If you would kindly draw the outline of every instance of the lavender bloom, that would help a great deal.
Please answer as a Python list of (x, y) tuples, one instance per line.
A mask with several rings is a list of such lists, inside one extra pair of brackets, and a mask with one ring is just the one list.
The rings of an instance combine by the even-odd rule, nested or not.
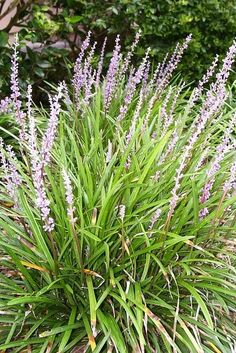
[(106, 155), (106, 163), (107, 165), (110, 161), (112, 157), (112, 143), (109, 139), (108, 142), (108, 147)]
[(131, 122), (131, 126), (129, 131), (127, 135), (126, 136), (126, 147), (129, 144), (134, 134), (137, 121), (139, 117), (140, 112), (142, 107), (143, 99), (143, 89), (141, 89), (140, 92), (137, 105)]
[(231, 167), (230, 171), (230, 175), (229, 177), (226, 181), (223, 187), (224, 192), (227, 193), (232, 189), (235, 188), (236, 190), (236, 161), (234, 161)]
[(158, 93), (156, 90), (155, 92), (151, 98), (150, 98), (147, 110), (147, 114), (146, 112), (143, 122), (142, 131), (143, 134), (145, 132), (148, 126), (150, 116), (154, 105), (158, 97)]
[(17, 160), (15, 154), (10, 145), (9, 144), (6, 148), (9, 160), (9, 170), (11, 178), (14, 183), (16, 187), (16, 188), (20, 186), (22, 182), (21, 178), (17, 170), (16, 163), (17, 165)]
[(13, 45), (13, 50), (14, 50), (12, 59), (11, 60), (12, 65), (11, 70), (11, 97), (10, 97), (13, 103), (13, 108), (15, 115), (16, 120), (19, 126), (20, 138), (24, 139), (25, 137), (25, 116), (24, 112), (21, 111), (21, 105), (19, 85), (18, 76), (18, 53), (17, 49), (19, 44), (18, 41), (18, 37), (17, 34), (15, 38), (15, 42)]
[(44, 166), (48, 164), (50, 160), (50, 154), (53, 143), (55, 139), (56, 129), (57, 127), (60, 110), (60, 105), (59, 100), (62, 98), (63, 86), (61, 83), (58, 88), (58, 94), (53, 98), (52, 99), (49, 95), (50, 105), (50, 117), (47, 129), (43, 137), (42, 143), (41, 154), (42, 161), (43, 165)]
[(26, 102), (27, 108), (27, 117), (29, 121), (30, 121), (32, 114), (32, 86), (30, 85), (28, 85), (27, 92), (27, 104)]
[[(205, 148), (204, 148), (203, 152), (202, 152), (198, 162), (194, 170), (194, 172), (200, 171), (199, 170), (202, 166), (207, 155), (209, 151), (209, 147)], [(194, 175), (192, 176), (191, 177), (192, 181), (194, 179)]]
[[(87, 58), (85, 59), (83, 67), (81, 69), (81, 77), (80, 88), (84, 87), (84, 100), (83, 100), (85, 105), (88, 105), (90, 99), (92, 95), (92, 93), (91, 95), (92, 86), (95, 82), (96, 71), (92, 69), (91, 62), (94, 55), (95, 50), (97, 43), (98, 42), (95, 42), (92, 47), (89, 53)], [(79, 103), (77, 100), (77, 111), (79, 108)]]
[(149, 93), (152, 90), (156, 83), (158, 78), (161, 77), (163, 77), (163, 73), (166, 63), (167, 59), (169, 54), (167, 53), (165, 56), (163, 61), (161, 62), (163, 63), (158, 63), (158, 64), (150, 81), (148, 87), (149, 85)]
[[(216, 173), (219, 171), (221, 161), (223, 160), (226, 153), (229, 152), (232, 147), (230, 143), (230, 133), (232, 132), (234, 124), (232, 120), (224, 135), (221, 143), (217, 146), (216, 151), (215, 158), (209, 169), (208, 169), (206, 173), (208, 178), (208, 182), (203, 186), (202, 193), (199, 199), (201, 204), (204, 204), (210, 197), (211, 193), (215, 180)], [(234, 117), (235, 119), (235, 114)]]
[(127, 86), (126, 93), (124, 101), (124, 105), (122, 105), (120, 109), (120, 113), (117, 119), (119, 121), (123, 120), (124, 117), (128, 110), (129, 104), (131, 103), (136, 90), (137, 85), (140, 83), (143, 77), (147, 63), (149, 54), (150, 48), (149, 48), (142, 62), (139, 67), (135, 73), (134, 74), (132, 69), (131, 73)]
[(156, 83), (153, 78), (150, 82), (148, 86), (153, 86), (154, 84), (155, 83), (156, 86), (154, 95), (152, 97), (149, 102), (148, 110), (146, 116), (144, 120), (142, 131), (144, 132), (146, 130), (151, 112), (152, 109), (157, 98), (160, 97), (164, 89), (168, 84), (173, 72), (177, 66), (181, 59), (183, 55), (185, 48), (186, 50), (191, 39), (191, 35), (189, 35), (181, 47), (178, 43), (173, 54), (169, 62), (166, 66), (164, 69), (164, 67), (167, 56), (164, 60), (163, 64), (157, 68), (157, 72), (153, 74), (155, 75)]
[(151, 218), (150, 224), (148, 228), (150, 230), (152, 230), (155, 224), (159, 218), (161, 214), (161, 212), (162, 212), (160, 208), (158, 208), (153, 214)]
[(200, 203), (202, 204), (206, 202), (209, 198), (211, 194), (211, 190), (213, 186), (214, 181), (212, 180), (211, 180), (207, 182), (204, 187), (202, 191), (202, 195), (199, 198)]
[(5, 97), (7, 98), (1, 100), (0, 103), (0, 114), (4, 113), (8, 113), (11, 112), (10, 103), (11, 105), (11, 99), (9, 97)]
[(121, 76), (125, 74), (128, 69), (129, 65), (135, 49), (136, 48), (139, 41), (141, 35), (141, 31), (137, 31), (135, 37), (133, 44), (132, 42), (131, 48), (124, 60), (124, 62), (121, 69)]
[(211, 65), (207, 71), (206, 74), (204, 74), (202, 78), (199, 82), (196, 88), (194, 89), (193, 94), (189, 102), (188, 107), (189, 110), (192, 109), (192, 108), (197, 100), (201, 95), (203, 91), (204, 86), (209, 80), (212, 76), (218, 63), (218, 56), (217, 54)]
[[(150, 80), (148, 85), (146, 94), (148, 95), (151, 91), (153, 88), (154, 84), (156, 81), (160, 71), (161, 65), (161, 63), (158, 63), (158, 64), (151, 79)], [(167, 53), (166, 57), (166, 59), (168, 55)]]
[(216, 78), (217, 79), (215, 85), (216, 86), (215, 90), (217, 90), (217, 88), (223, 84), (225, 84), (229, 76), (231, 69), (233, 63), (235, 58), (236, 52), (236, 43), (235, 39), (233, 43), (231, 46), (228, 51), (226, 56), (223, 60), (223, 65), (221, 70), (217, 73)]
[(149, 81), (148, 83), (149, 76), (151, 65), (150, 61), (148, 61), (143, 75), (142, 84), (143, 89), (144, 93), (145, 96), (147, 97), (149, 93)]
[(199, 217), (202, 221), (209, 213), (208, 208), (204, 207), (206, 208), (201, 209), (199, 213)]
[(72, 105), (72, 101), (71, 101), (69, 93), (67, 83), (66, 85), (65, 81), (62, 81), (61, 86), (64, 93), (64, 101), (67, 107)]
[(156, 182), (159, 180), (160, 176), (160, 172), (158, 169), (155, 174), (152, 176), (151, 175), (151, 179), (152, 179)]
[(105, 82), (104, 102), (105, 106), (105, 111), (107, 112), (111, 103), (112, 98), (117, 85), (117, 75), (120, 62), (121, 58), (120, 49), (121, 49), (120, 42), (120, 38), (118, 34), (116, 38), (116, 43), (115, 47), (113, 51), (113, 55), (110, 62)]
[(36, 195), (36, 206), (39, 208), (41, 215), (43, 223), (43, 229), (46, 231), (51, 232), (54, 228), (54, 221), (52, 217), (50, 217), (50, 206), (49, 208), (50, 202), (48, 198), (47, 199), (46, 191), (44, 183), (43, 173), (42, 166), (42, 162), (38, 159), (39, 157), (36, 150), (32, 149), (34, 150), (30, 150), (31, 157), (32, 177), (35, 189)]
[(100, 56), (100, 58), (97, 69), (96, 80), (96, 87), (98, 87), (100, 82), (100, 77), (102, 72), (104, 57), (104, 53), (107, 40), (107, 38), (106, 36), (102, 47), (102, 48)]
[(13, 200), (15, 204), (15, 207), (18, 203), (17, 190), (18, 189), (22, 182), (21, 178), (17, 169), (17, 162), (15, 154), (12, 149), (12, 148), (9, 144), (4, 150), (4, 146), (3, 141), (0, 137), (0, 159), (4, 173), (4, 178), (6, 182), (6, 189), (9, 194), (9, 195)]
[(90, 43), (90, 40), (91, 32), (89, 31), (86, 38), (82, 44), (80, 53), (76, 61), (74, 68), (74, 73), (73, 77), (72, 82), (74, 89), (76, 102), (77, 104), (77, 108), (79, 108), (79, 102), (78, 104), (79, 94), (81, 89), (84, 83), (84, 75), (82, 63), (83, 58), (85, 54), (85, 52), (88, 47)]
[(170, 87), (168, 90), (168, 91), (162, 105), (160, 113), (160, 119), (166, 121), (168, 120), (168, 117), (167, 106), (170, 101), (171, 95), (173, 91), (173, 87)]
[(97, 42), (94, 42), (94, 43), (89, 53), (88, 52), (88, 57), (85, 59), (83, 67), (83, 85), (86, 86), (87, 82), (92, 75), (93, 75), (92, 73), (91, 62), (94, 56), (94, 54), (97, 44)]
[[(125, 149), (127, 149), (130, 142), (135, 132), (135, 129), (138, 118), (142, 107), (143, 99), (143, 90), (141, 89), (139, 96), (138, 102), (135, 110), (134, 115), (132, 119), (131, 124), (129, 131), (126, 135), (125, 140)], [(130, 154), (128, 157), (125, 166), (127, 170), (129, 168), (131, 163), (131, 159)]]
[(168, 113), (165, 117), (163, 127), (163, 131), (162, 136), (164, 136), (167, 131), (169, 127), (172, 123), (173, 121), (173, 115), (177, 102), (179, 96), (184, 87), (185, 83), (185, 81), (177, 90), (172, 101), (172, 103), (170, 109)]
[(184, 52), (187, 48), (190, 41), (191, 41), (192, 35), (190, 34), (185, 40), (183, 44), (181, 45), (177, 44), (177, 45), (168, 63), (165, 68), (163, 67), (160, 68), (159, 75), (157, 76), (156, 85), (159, 96), (163, 91), (164, 89), (168, 84), (170, 79), (174, 71), (180, 62)]
[(91, 97), (92, 97), (92, 86), (95, 82), (95, 80), (96, 72), (95, 69), (92, 75), (90, 72), (89, 77), (86, 82), (85, 88), (85, 92), (84, 97), (85, 95), (84, 101), (85, 105), (88, 105)]
[(28, 140), (31, 160), (32, 177), (35, 189), (36, 195), (36, 205), (40, 211), (43, 223), (43, 229), (48, 232), (51, 232), (54, 228), (54, 221), (52, 217), (50, 217), (50, 202), (46, 194), (46, 190), (44, 180), (44, 167), (49, 163), (51, 150), (55, 137), (56, 130), (60, 108), (59, 100), (62, 96), (63, 84), (60, 84), (58, 90), (58, 94), (53, 98), (50, 97), (50, 101), (51, 109), (49, 122), (48, 127), (43, 137), (42, 145), (41, 149), (41, 153), (38, 152), (37, 145), (37, 141), (35, 127), (35, 122), (34, 118), (31, 113), (31, 86), (28, 87), (28, 103), (29, 125), (29, 136)]
[(32, 91), (32, 87), (30, 85), (28, 86), (27, 95), (28, 100), (27, 102), (28, 114), (29, 126), (28, 141), (31, 158), (32, 169), (35, 170), (37, 167), (38, 162), (39, 164), (39, 155), (37, 149), (37, 140), (35, 124), (35, 120), (31, 110)]
[(119, 217), (123, 223), (124, 220), (126, 207), (124, 206), (126, 205), (121, 204), (123, 205), (119, 205), (118, 210), (119, 208)]
[(50, 232), (54, 229), (54, 221), (52, 217), (50, 217), (50, 207), (49, 209), (50, 202), (47, 197), (45, 188), (43, 175), (44, 173), (43, 168), (43, 164), (37, 149), (36, 143), (35, 120), (31, 114), (29, 122), (29, 136), (28, 140), (31, 160), (32, 179), (34, 184), (36, 195), (36, 205), (39, 209), (42, 217), (43, 225), (44, 230)]
[(72, 189), (71, 182), (69, 177), (66, 171), (64, 169), (62, 174), (63, 176), (63, 178), (64, 184), (66, 196), (67, 206), (68, 204), (67, 212), (70, 222), (73, 225), (76, 219), (74, 217), (74, 209), (73, 205), (74, 201)]
[(177, 130), (178, 124), (180, 122), (176, 121), (175, 124), (175, 128), (173, 132), (172, 133), (170, 142), (167, 147), (166, 152), (161, 155), (159, 160), (158, 165), (160, 165), (164, 162), (167, 157), (174, 149), (176, 145), (179, 138), (178, 129)]
[(55, 226), (54, 220), (50, 215), (50, 206), (49, 208), (50, 202), (48, 198), (47, 199), (45, 188), (43, 182), (41, 184), (40, 181), (39, 174), (35, 173), (35, 177), (39, 177), (35, 181), (35, 186), (37, 195), (36, 202), (36, 206), (40, 209), (42, 220), (44, 224), (43, 229), (48, 232), (52, 232)]
[(171, 193), (172, 197), (170, 201), (170, 208), (168, 214), (169, 221), (177, 204), (177, 202), (179, 197), (177, 193), (180, 187), (180, 182), (183, 176), (183, 171), (187, 164), (187, 160), (190, 155), (195, 144), (199, 136), (203, 130), (206, 124), (212, 116), (214, 114), (222, 107), (226, 98), (226, 90), (225, 86), (236, 52), (236, 43), (234, 42), (227, 53), (225, 58), (223, 62), (223, 66), (217, 75), (217, 79), (215, 83), (211, 85), (210, 90), (208, 90), (205, 101), (196, 119), (193, 123), (192, 128), (191, 135), (183, 153), (181, 157), (180, 165), (176, 172), (175, 185)]

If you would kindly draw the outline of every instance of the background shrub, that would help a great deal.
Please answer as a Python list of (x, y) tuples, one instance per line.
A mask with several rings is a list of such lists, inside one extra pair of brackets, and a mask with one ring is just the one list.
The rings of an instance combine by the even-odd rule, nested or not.
[[(109, 33), (107, 47), (108, 51), (113, 47), (115, 35), (120, 32), (124, 49), (129, 47), (137, 30), (141, 28), (142, 38), (137, 51), (137, 58), (143, 55), (147, 47), (151, 47), (151, 54), (154, 61), (161, 61), (166, 52), (172, 50), (177, 41), (182, 41), (190, 32), (194, 35), (187, 55), (180, 66), (182, 74), (186, 76), (190, 81), (199, 79), (217, 53), (221, 55), (225, 52), (235, 36), (236, 30), (236, 0), (182, 0), (178, 1), (168, 0), (137, 0), (133, 1), (125, 0), (98, 1), (74, 0), (65, 0), (63, 1), (51, 1), (34, 4), (25, 1), (24, 11), (19, 11), (19, 16), (11, 22), (11, 26), (24, 22), (28, 25), (21, 29), (21, 39), (27, 40), (33, 43), (37, 42), (44, 43), (40, 53), (36, 57), (29, 48), (22, 61), (22, 78), (25, 83), (29, 66), (33, 74), (32, 79), (39, 87), (44, 79), (57, 81), (59, 72), (61, 80), (68, 75), (65, 65), (65, 57), (73, 61), (76, 57), (82, 41), (87, 31), (92, 29), (94, 38), (98, 41), (98, 45), (100, 49), (105, 36)], [(2, 91), (7, 91), (6, 80), (7, 75), (6, 64), (6, 55), (1, 55), (0, 64), (1, 87)], [(1, 50), (3, 54), (7, 38), (7, 32), (11, 29), (8, 25), (5, 31), (1, 33), (0, 38)], [(57, 49), (48, 47), (59, 40), (65, 40), (67, 50)]]

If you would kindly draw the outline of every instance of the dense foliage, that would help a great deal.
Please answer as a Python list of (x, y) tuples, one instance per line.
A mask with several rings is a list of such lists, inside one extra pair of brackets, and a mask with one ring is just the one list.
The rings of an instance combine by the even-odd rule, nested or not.
[[(11, 79), (11, 95), (1, 102), (1, 114), (8, 120), (9, 126), (1, 129), (7, 138), (0, 145), (1, 170), (0, 199), (0, 256), (1, 260), (0, 287), (0, 350), (12, 352), (54, 353), (59, 352), (107, 352), (214, 353), (218, 352), (231, 353), (235, 351), (236, 330), (235, 315), (235, 219), (236, 183), (235, 136), (236, 114), (231, 107), (232, 97), (225, 85), (236, 53), (236, 42), (231, 46), (222, 64), (218, 65), (217, 58), (195, 89), (189, 93), (183, 82), (169, 82), (174, 71), (190, 41), (190, 36), (174, 52), (167, 61), (158, 66), (153, 75), (149, 76), (150, 62), (148, 51), (138, 67), (131, 65), (132, 51), (122, 60), (119, 36), (106, 74), (102, 76), (103, 51), (96, 69), (92, 66), (94, 47), (87, 36), (75, 64), (72, 87), (62, 82), (49, 97), (50, 110), (34, 107), (32, 100), (32, 87), (28, 85), (25, 103), (19, 89), (17, 44), (14, 45)], [(8, 143), (9, 139), (14, 140), (15, 150)], [(11, 130), (13, 121), (17, 132)], [(137, 45), (137, 36), (132, 49)]]
[[(69, 74), (65, 68), (65, 57), (74, 60), (86, 32), (91, 29), (99, 47), (101, 47), (104, 36), (109, 34), (108, 39), (107, 52), (112, 49), (114, 37), (118, 32), (122, 35), (124, 48), (128, 49), (138, 28), (142, 31), (142, 39), (137, 50), (137, 58), (142, 56), (149, 46), (151, 50), (151, 55), (156, 62), (162, 60), (166, 52), (172, 50), (175, 45), (190, 33), (194, 35), (187, 55), (180, 66), (182, 75), (186, 76), (191, 80), (197, 81), (204, 72), (216, 54), (223, 55), (234, 38), (236, 31), (236, 0), (182, 0), (178, 1), (170, 0), (137, 0), (133, 1), (125, 0), (97, 1), (75, 0), (52, 0), (39, 2), (23, 1), (18, 4), (19, 10), (10, 25), (22, 25), (21, 38), (29, 42), (43, 44), (40, 50), (40, 54), (35, 55), (29, 48), (22, 56), (22, 62), (26, 72), (22, 72), (22, 85), (27, 79), (27, 73), (29, 66), (32, 73), (32, 81), (36, 85), (42, 84), (43, 80), (56, 81), (58, 72), (62, 73), (59, 78), (65, 77)], [(8, 74), (6, 67), (6, 55), (0, 55), (0, 73), (2, 90), (6, 90), (6, 82)], [(0, 34), (0, 44), (2, 52), (7, 36), (8, 26), (5, 31)], [(60, 49), (50, 46), (63, 39), (67, 49)]]

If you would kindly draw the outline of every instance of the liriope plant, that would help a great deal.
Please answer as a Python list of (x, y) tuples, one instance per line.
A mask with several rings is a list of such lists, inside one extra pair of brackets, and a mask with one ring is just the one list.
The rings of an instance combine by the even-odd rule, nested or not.
[(31, 352), (36, 353), (77, 352), (204, 353), (235, 353), (236, 330), (235, 317), (236, 276), (234, 251), (235, 247), (236, 156), (235, 132), (236, 116), (228, 98), (227, 81), (236, 52), (236, 42), (231, 46), (222, 64), (215, 58), (207, 73), (192, 91), (181, 81), (172, 80), (172, 75), (190, 41), (190, 37), (176, 47), (175, 51), (152, 71), (148, 51), (138, 67), (132, 66), (132, 56), (140, 38), (138, 33), (128, 56), (122, 57), (119, 35), (106, 73), (102, 67), (106, 40), (97, 67), (93, 66), (96, 43), (92, 45), (89, 32), (74, 67), (73, 80), (67, 83), (61, 82), (49, 98), (50, 109), (36, 108), (32, 101), (32, 88), (28, 86), (27, 99), (23, 101), (18, 83), (17, 40), (12, 61), (11, 95), (1, 102), (1, 112), (14, 118), (18, 133), (10, 133), (17, 148), (13, 148), (2, 139), (0, 145), (1, 173), (0, 196), (0, 352)]

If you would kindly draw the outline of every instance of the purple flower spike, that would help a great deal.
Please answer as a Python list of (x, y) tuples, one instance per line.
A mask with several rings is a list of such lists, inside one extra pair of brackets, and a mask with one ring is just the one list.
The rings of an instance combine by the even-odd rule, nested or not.
[(17, 160), (14, 152), (13, 151), (11, 146), (9, 145), (4, 148), (3, 140), (0, 137), (0, 158), (1, 166), (3, 170), (4, 174), (4, 177), (3, 177), (6, 182), (6, 189), (10, 196), (14, 202), (16, 207), (18, 203), (18, 200), (17, 191), (22, 182), (20, 175), (17, 169)]
[(11, 99), (8, 97), (5, 98), (0, 101), (0, 114), (9, 113), (11, 110), (10, 106), (11, 102)]
[[(227, 53), (225, 59), (224, 59), (222, 68), (216, 76), (217, 78), (214, 84), (212, 84), (206, 95), (206, 98), (200, 110), (200, 111), (192, 125), (190, 138), (182, 154), (179, 167), (176, 172), (175, 183), (174, 187), (171, 193), (172, 195), (170, 202), (170, 206), (168, 214), (168, 220), (170, 220), (177, 204), (178, 198), (179, 200), (178, 192), (183, 175), (183, 172), (187, 164), (188, 158), (190, 157), (195, 144), (211, 117), (219, 111), (224, 103), (226, 98), (226, 87), (225, 87), (234, 58), (236, 54), (236, 42), (234, 42)], [(223, 140), (221, 148), (223, 152), (223, 156), (222, 153), (217, 157), (208, 174), (209, 177), (215, 174), (219, 167), (219, 163), (224, 156), (224, 155), (228, 150), (228, 138), (226, 135)], [(203, 200), (208, 196), (209, 190), (209, 184), (203, 196)], [(228, 129), (225, 135), (229, 134)], [(214, 178), (213, 181), (214, 184)]]
[(64, 184), (66, 197), (67, 205), (67, 213), (71, 224), (75, 224), (74, 223), (76, 219), (74, 217), (74, 208), (73, 203), (74, 205), (74, 199), (72, 190), (71, 181), (67, 173), (64, 168), (62, 173), (63, 177)]
[(89, 47), (90, 42), (91, 32), (89, 31), (87, 36), (83, 43), (82, 44), (80, 53), (76, 61), (74, 68), (74, 73), (73, 77), (72, 82), (74, 88), (75, 98), (77, 106), (77, 111), (79, 107), (79, 95), (80, 91), (84, 84), (84, 72), (83, 68), (82, 61), (84, 57), (86, 49)]
[(39, 208), (43, 223), (43, 229), (48, 232), (52, 232), (54, 228), (54, 221), (50, 214), (50, 202), (47, 196), (44, 178), (44, 169), (46, 165), (50, 162), (51, 152), (52, 146), (55, 139), (56, 129), (58, 123), (58, 119), (60, 111), (60, 105), (59, 101), (62, 97), (64, 85), (60, 83), (58, 90), (58, 94), (52, 98), (50, 96), (50, 108), (51, 108), (49, 121), (47, 129), (43, 137), (41, 150), (40, 154), (37, 148), (37, 139), (36, 135), (35, 122), (34, 118), (31, 113), (31, 94), (32, 90), (30, 85), (28, 88), (28, 101), (27, 105), (28, 109), (29, 125), (29, 134), (28, 141), (31, 159), (32, 177), (35, 189), (36, 195), (36, 206)]
[(104, 58), (104, 54), (107, 40), (107, 37), (106, 37), (103, 44), (100, 56), (100, 58), (97, 69), (96, 80), (96, 87), (98, 87), (100, 82), (100, 79), (102, 71)]
[(131, 60), (134, 53), (134, 51), (138, 44), (139, 40), (141, 36), (141, 31), (137, 31), (135, 37), (133, 44), (132, 42), (131, 48), (124, 60), (124, 62), (121, 69), (121, 76), (125, 74), (127, 71)]
[(11, 70), (11, 97), (10, 97), (13, 103), (13, 112), (14, 110), (16, 120), (19, 126), (19, 130), (20, 136), (21, 139), (25, 139), (25, 113), (21, 111), (21, 105), (19, 85), (18, 72), (18, 53), (17, 49), (19, 44), (18, 41), (18, 36), (17, 34), (15, 38), (15, 42), (13, 45), (13, 56), (11, 61), (12, 65)]
[(199, 219), (203, 220), (209, 213), (208, 209), (206, 207), (204, 208), (201, 210), (200, 209), (199, 215)]
[(109, 66), (105, 82), (104, 102), (105, 106), (105, 111), (108, 112), (114, 93), (118, 83), (117, 80), (117, 75), (120, 63), (121, 58), (120, 49), (121, 49), (120, 42), (120, 37), (121, 36), (117, 35), (116, 40), (115, 48), (114, 48), (112, 57)]
[(121, 107), (120, 109), (120, 113), (117, 119), (119, 121), (123, 120), (124, 117), (128, 110), (129, 106), (132, 101), (134, 94), (135, 94), (137, 85), (140, 83), (144, 75), (145, 71), (145, 69), (147, 66), (148, 59), (150, 48), (149, 48), (142, 62), (134, 74), (134, 70), (131, 70), (131, 73), (128, 82), (126, 90), (126, 94), (125, 96), (124, 103)]
[(50, 117), (47, 129), (43, 137), (42, 144), (41, 153), (41, 157), (43, 166), (45, 166), (49, 163), (50, 159), (50, 154), (53, 143), (55, 139), (56, 131), (60, 110), (60, 104), (59, 102), (62, 97), (63, 89), (63, 84), (60, 84), (58, 88), (58, 94), (54, 97), (53, 98), (49, 96), (50, 106)]
[(184, 52), (188, 47), (189, 43), (192, 39), (192, 35), (190, 34), (191, 35), (187, 36), (183, 44), (181, 45), (178, 43), (169, 61), (165, 66), (165, 63), (166, 59), (165, 59), (163, 64), (160, 68), (156, 79), (156, 88), (158, 92), (158, 95), (160, 95), (168, 84), (170, 79), (171, 78), (174, 71), (177, 67), (183, 56)]
[(226, 130), (221, 142), (216, 148), (215, 158), (211, 164), (210, 168), (206, 172), (208, 180), (206, 184), (204, 186), (202, 190), (202, 192), (199, 199), (200, 203), (203, 204), (210, 198), (212, 189), (215, 181), (216, 175), (220, 168), (220, 164), (224, 158), (225, 155), (232, 149), (232, 145), (230, 142), (230, 135), (233, 130), (235, 125), (236, 125), (236, 121), (235, 119), (236, 115), (233, 115), (233, 116), (228, 128)]
[(197, 100), (198, 100), (202, 93), (204, 88), (204, 85), (209, 81), (212, 76), (213, 75), (218, 63), (218, 56), (217, 54), (215, 58), (212, 63), (212, 64), (209, 68), (206, 73), (199, 82), (197, 87), (194, 89), (193, 94), (189, 102), (188, 108), (190, 111), (195, 104)]
[(148, 228), (150, 230), (152, 230), (155, 224), (158, 220), (161, 214), (161, 212), (162, 212), (160, 208), (158, 208), (154, 213), (151, 218), (150, 224)]
[(224, 192), (230, 192), (234, 187), (236, 190), (236, 160), (232, 165), (230, 171), (230, 175), (229, 177), (226, 181), (223, 187)]

